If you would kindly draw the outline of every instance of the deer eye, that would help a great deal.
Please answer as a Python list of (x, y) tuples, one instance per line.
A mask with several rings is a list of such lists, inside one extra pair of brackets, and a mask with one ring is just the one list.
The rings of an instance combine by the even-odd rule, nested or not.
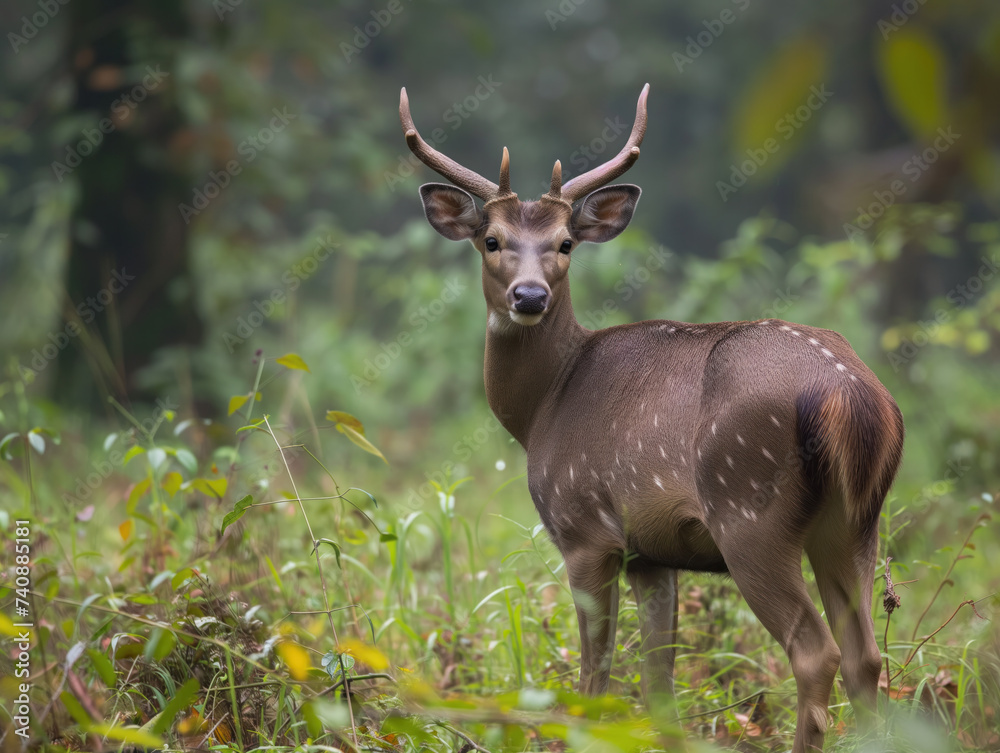
[(559, 249), (561, 253), (568, 254), (571, 250), (573, 245), (571, 240), (567, 239), (568, 240), (564, 240)]
[(494, 237), (488, 237), (485, 241), (485, 246), (488, 251), (497, 251), (499, 248), (499, 244), (498, 240)]

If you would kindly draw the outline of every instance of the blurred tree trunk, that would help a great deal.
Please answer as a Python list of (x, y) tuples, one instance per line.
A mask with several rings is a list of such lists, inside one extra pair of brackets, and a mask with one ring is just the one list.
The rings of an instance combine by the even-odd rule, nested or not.
[[(55, 387), (56, 398), (67, 405), (105, 404), (108, 394), (125, 403), (134, 398), (161, 396), (158, 384), (150, 394), (137, 387), (136, 374), (150, 363), (157, 348), (198, 345), (203, 338), (203, 327), (194, 302), (194, 283), (190, 266), (188, 228), (177, 207), (189, 198), (194, 179), (173, 163), (169, 145), (187, 126), (177, 105), (172, 81), (177, 53), (190, 30), (181, 0), (76, 0), (65, 9), (73, 15), (65, 54), (75, 88), (74, 109), (88, 125), (71, 137), (68, 147), (101, 139), (91, 152), (83, 145), (73, 176), (81, 190), (73, 218), (66, 285), (65, 317), (88, 329), (79, 346), (66, 349), (59, 357)], [(72, 158), (64, 147), (56, 158), (68, 166)]]

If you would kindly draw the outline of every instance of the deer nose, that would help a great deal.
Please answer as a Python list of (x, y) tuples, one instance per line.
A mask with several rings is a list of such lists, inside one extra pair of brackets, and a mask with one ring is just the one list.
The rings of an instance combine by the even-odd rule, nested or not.
[(517, 312), (530, 315), (542, 313), (546, 309), (549, 299), (549, 293), (547, 289), (536, 285), (519, 285), (513, 289), (514, 308)]

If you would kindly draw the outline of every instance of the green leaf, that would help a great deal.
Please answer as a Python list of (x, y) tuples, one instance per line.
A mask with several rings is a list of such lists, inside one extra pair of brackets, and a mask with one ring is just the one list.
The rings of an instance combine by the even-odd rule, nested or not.
[(362, 449), (380, 458), (388, 465), (388, 462), (382, 453), (368, 440), (360, 433), (350, 426), (344, 423), (336, 423), (337, 430), (344, 434), (356, 445)]
[(936, 129), (948, 123), (948, 109), (946, 101), (946, 85), (947, 73), (945, 56), (935, 39), (921, 29), (910, 26), (894, 32), (886, 41), (878, 43), (878, 70), (889, 102), (896, 114), (915, 136), (923, 138), (933, 134)]
[(189, 450), (181, 448), (175, 451), (174, 456), (181, 465), (192, 474), (197, 472), (197, 461), (194, 455)]
[(127, 466), (130, 460), (146, 451), (144, 447), (137, 445), (129, 449), (126, 453), (123, 459), (123, 466)]
[(20, 434), (16, 432), (6, 434), (0, 442), (0, 456), (7, 460), (13, 459), (13, 455), (11, 454), (8, 446), (12, 441), (20, 436)]
[(175, 574), (171, 579), (171, 586), (174, 591), (178, 590), (183, 583), (197, 575), (196, 571), (192, 568), (188, 567), (183, 569)]
[(321, 538), (316, 541), (316, 545), (317, 549), (321, 544), (326, 544), (330, 546), (334, 549), (336, 561), (337, 561), (338, 567), (342, 567), (341, 562), (341, 549), (338, 543), (328, 538)]
[(395, 534), (391, 533), (380, 533), (379, 541), (383, 543), (388, 542), (395, 542), (398, 538)]
[(152, 486), (149, 478), (144, 478), (135, 484), (127, 499), (127, 505), (126, 509), (129, 515), (133, 515), (138, 502)]
[(192, 702), (195, 698), (200, 687), (197, 679), (191, 678), (175, 691), (174, 695), (154, 721), (144, 727), (142, 729), (156, 735), (161, 735), (167, 732), (175, 718), (183, 711), (190, 707)]
[(143, 652), (146, 659), (155, 662), (161, 662), (173, 651), (177, 644), (177, 639), (172, 631), (162, 628), (155, 628), (152, 632), (149, 639), (146, 644)]
[(59, 697), (63, 705), (72, 718), (79, 724), (83, 726), (88, 727), (92, 724), (93, 720), (74, 695), (68, 691), (63, 691)]
[(118, 740), (142, 747), (149, 748), (162, 748), (164, 744), (162, 739), (158, 736), (150, 734), (134, 727), (122, 727), (105, 723), (88, 725), (87, 731), (113, 739)]
[(304, 370), (311, 373), (310, 370), (305, 362), (299, 355), (293, 353), (289, 353), (276, 359), (276, 363), (290, 369)]
[(231, 525), (240, 519), (246, 512), (253, 503), (253, 499), (252, 495), (247, 495), (235, 503), (233, 510), (226, 514), (221, 524), (220, 536)]
[(117, 680), (116, 674), (112, 663), (108, 657), (95, 649), (88, 649), (86, 652), (99, 676), (106, 687), (110, 689), (115, 687)]
[(221, 499), (225, 496), (228, 484), (225, 478), (212, 479), (196, 478), (191, 481), (193, 487), (207, 496), (214, 497)]
[(230, 398), (229, 402), (227, 415), (232, 415), (249, 400), (249, 396), (245, 395), (238, 395)]

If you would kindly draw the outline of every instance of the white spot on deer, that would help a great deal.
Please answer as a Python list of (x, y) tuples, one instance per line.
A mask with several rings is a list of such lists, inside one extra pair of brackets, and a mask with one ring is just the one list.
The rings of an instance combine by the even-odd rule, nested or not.
[(614, 520), (607, 512), (603, 510), (599, 510), (599, 514), (603, 523), (609, 528), (614, 531), (618, 531)]
[(775, 425), (775, 426), (780, 427), (781, 425), (778, 419), (773, 414), (769, 416), (771, 420)]
[(711, 426), (711, 432), (714, 437), (717, 433), (717, 425), (714, 421)]
[(750, 510), (750, 517), (755, 523), (757, 520), (757, 516), (755, 512), (756, 511)]
[(843, 364), (841, 363), (837, 363), (836, 366), (837, 370), (842, 372), (847, 371), (847, 367)]
[(701, 448), (698, 448), (697, 451), (697, 456), (700, 461), (702, 458), (702, 453)]
[(750, 515), (747, 509), (744, 507), (745, 508), (741, 508), (741, 512), (744, 517), (748, 520), (750, 520)]
[(634, 481), (630, 483), (632, 484), (631, 485), (634, 490), (637, 490), (637, 487)]
[(795, 330), (791, 330), (791, 334), (794, 336), (798, 337), (802, 335), (801, 334), (799, 331)]
[(676, 328), (674, 327), (669, 327), (668, 332), (669, 333), (674, 333), (676, 330)]
[(574, 480), (574, 470), (572, 465), (570, 465), (569, 468), (569, 473), (570, 481), (573, 482)]
[(676, 469), (673, 469), (672, 472), (674, 477), (678, 479), (679, 479), (679, 475)]
[(558, 496), (560, 496), (560, 492), (558, 484), (555, 484), (554, 487), (555, 494)]
[(727, 455), (726, 456), (726, 460), (727, 464), (731, 469), (734, 468), (734, 462), (731, 456)]
[(621, 467), (621, 463), (620, 458), (618, 453), (616, 451), (616, 459), (615, 461), (617, 466), (620, 467)]
[(664, 489), (661, 479), (656, 475), (654, 475), (654, 482), (659, 488)]
[(600, 501), (600, 497), (595, 490), (590, 490), (590, 495), (596, 500)]
[(857, 377), (855, 375), (851, 374), (850, 375), (850, 379), (853, 381), (857, 381)]
[(719, 528), (721, 534), (725, 534), (725, 528), (724, 524), (720, 523)]
[(666, 459), (666, 455), (664, 449), (662, 445), (659, 445), (659, 451), (661, 455), (662, 458)]
[[(609, 472), (610, 478), (610, 480), (613, 481), (615, 480), (615, 476), (612, 470)], [(609, 487), (610, 489), (610, 483), (608, 483)]]
[(827, 348), (823, 348), (821, 352), (822, 352), (825, 357), (831, 358), (833, 357), (833, 353), (829, 350)]
[(592, 468), (591, 467), (590, 472), (591, 474), (595, 480), (599, 480), (599, 476), (597, 472)]
[(731, 499), (727, 499), (727, 502), (735, 511), (736, 507), (736, 506), (733, 500)]
[(780, 329), (783, 331), (789, 331), (792, 329), (788, 326), (786, 325), (782, 325)]
[(644, 401), (641, 403), (640, 410), (641, 412), (645, 412), (646, 408), (646, 401)]
[(741, 446), (745, 446), (745, 442), (741, 435), (737, 434), (736, 437), (738, 442)]
[(654, 427), (658, 427), (658, 413), (657, 413), (655, 414), (654, 415)]
[(637, 445), (638, 451), (642, 452), (642, 444), (641, 439), (639, 440), (637, 440)]
[(633, 465), (635, 464), (631, 464), (630, 466), (633, 473), (633, 474), (637, 474), (637, 471), (635, 466)]
[(721, 474), (717, 474), (717, 478), (719, 481), (723, 486), (727, 486), (727, 484), (724, 478)]
[(581, 461), (584, 463), (586, 463), (586, 455), (585, 453), (581, 453)]
[(777, 464), (777, 462), (772, 455), (766, 448), (762, 448), (762, 454), (768, 459), (776, 464)]
[(612, 431), (615, 431), (617, 427), (616, 426), (617, 422), (616, 419), (613, 419), (612, 427)]
[(546, 478), (547, 478), (547, 465), (543, 465), (543, 477)]
[(760, 489), (760, 487), (755, 480), (751, 478), (750, 481), (751, 488), (755, 490), (755, 491)]
[(815, 346), (815, 345), (819, 345), (819, 341), (815, 338), (809, 338), (809, 343)]
[(684, 454), (681, 454), (680, 457), (683, 465), (687, 466), (687, 462), (685, 457)]

